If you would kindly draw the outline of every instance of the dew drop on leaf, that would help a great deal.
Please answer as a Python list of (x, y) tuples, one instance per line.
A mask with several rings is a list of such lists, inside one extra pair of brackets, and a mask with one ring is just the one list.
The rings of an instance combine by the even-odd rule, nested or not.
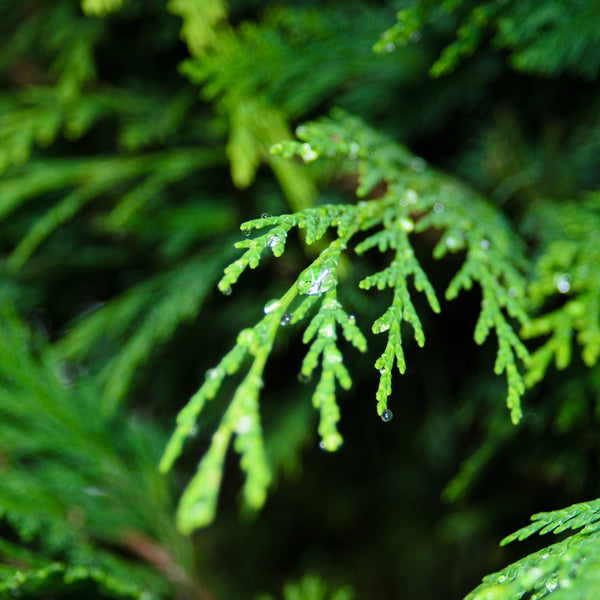
[(485, 250), (488, 250), (490, 247), (490, 243), (487, 239), (483, 239), (480, 243), (480, 247)]
[(220, 290), (221, 291), (223, 295), (228, 296), (232, 294), (232, 289), (231, 287), (227, 287)]
[(387, 409), (386, 409), (382, 412), (381, 417), (382, 421), (387, 422), (391, 421), (393, 417), (393, 414), (391, 410)]
[(248, 228), (241, 230), (243, 236), (245, 237), (249, 237), (251, 233), (251, 230)]
[(291, 316), (289, 312), (288, 314), (287, 312), (283, 314), (281, 318), (280, 323), (281, 326), (285, 326), (289, 324), (291, 320)]
[(271, 216), (268, 212), (264, 212), (261, 214), (261, 218), (263, 219), (267, 219), (271, 217)]
[(299, 294), (316, 295), (328, 292), (336, 287), (336, 280), (333, 272), (329, 268), (325, 268), (320, 271), (309, 269), (302, 273), (297, 283)]
[(206, 379), (214, 379), (218, 378), (219, 374), (219, 372), (217, 368), (213, 368), (206, 371)]
[(435, 213), (440, 213), (444, 210), (444, 206), (443, 204), (438, 202), (438, 203), (435, 204), (434, 209), (433, 209)]
[(298, 376), (298, 380), (302, 383), (306, 384), (306, 383), (310, 382), (311, 378), (311, 376), (301, 372)]
[(569, 292), (571, 288), (571, 278), (569, 274), (565, 273), (566, 274), (562, 274), (556, 278), (556, 287), (559, 293), (565, 294)]
[(279, 300), (270, 300), (265, 304), (264, 309), (263, 308), (265, 314), (268, 314), (279, 308), (280, 304)]

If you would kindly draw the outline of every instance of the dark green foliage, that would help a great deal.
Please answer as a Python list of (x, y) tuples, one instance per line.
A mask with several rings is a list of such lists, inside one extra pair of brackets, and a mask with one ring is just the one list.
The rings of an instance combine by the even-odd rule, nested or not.
[[(600, 63), (599, 2), (430, 0), (387, 2), (257, 2), (253, 0), (5, 0), (0, 12), (0, 597), (250, 598), (300, 600), (367, 598), (580, 599), (597, 597), (598, 525), (598, 497), (597, 430), (600, 414), (600, 247), (598, 73)], [(525, 538), (552, 532), (561, 537), (542, 551)], [(533, 512), (532, 524), (495, 543)]]

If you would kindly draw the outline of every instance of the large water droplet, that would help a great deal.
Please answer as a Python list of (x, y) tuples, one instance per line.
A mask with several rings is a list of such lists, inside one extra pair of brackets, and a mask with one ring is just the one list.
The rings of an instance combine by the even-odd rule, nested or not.
[(312, 270), (308, 270), (303, 273), (300, 278), (297, 285), (300, 294), (315, 295), (321, 294), (329, 291), (335, 288), (336, 282), (334, 274), (329, 268), (324, 268), (319, 272)]
[(546, 588), (549, 592), (553, 592), (557, 587), (557, 585), (558, 585), (556, 580), (553, 579), (546, 582)]
[(269, 300), (265, 305), (263, 309), (265, 314), (268, 314), (279, 308), (280, 304), (279, 300), (272, 299), (274, 300)]
[(393, 414), (391, 410), (387, 409), (386, 409), (382, 412), (381, 417), (382, 421), (387, 422), (391, 421), (393, 417)]

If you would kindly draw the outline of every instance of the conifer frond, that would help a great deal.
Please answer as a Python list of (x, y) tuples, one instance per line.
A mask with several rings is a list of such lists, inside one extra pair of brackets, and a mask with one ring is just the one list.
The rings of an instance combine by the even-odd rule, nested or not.
[[(18, 173), (0, 182), (0, 219), (4, 219), (22, 205), (36, 198), (40, 193), (56, 190), (67, 190), (66, 195), (44, 214), (26, 233), (7, 260), (7, 267), (12, 270), (19, 270), (40, 245), (59, 227), (75, 217), (85, 205), (105, 195), (114, 194), (114, 190), (125, 184), (133, 185), (131, 191), (123, 196), (114, 211), (106, 217), (104, 228), (122, 230), (129, 225), (135, 213), (141, 211), (151, 192), (156, 194), (171, 183), (182, 179), (193, 169), (220, 164), (221, 158), (209, 149), (184, 149), (138, 156), (109, 159), (82, 159), (69, 162), (61, 161), (55, 164), (50, 161), (29, 166), (26, 173)], [(138, 184), (137, 179), (144, 176), (148, 177)]]
[[(596, 77), (600, 68), (600, 55), (596, 49), (600, 38), (594, 17), (597, 9), (596, 3), (575, 3), (564, 0), (541, 3), (530, 0), (515, 2), (510, 0), (478, 2), (475, 7), (463, 0), (453, 0), (444, 2), (418, 2), (397, 12), (397, 23), (384, 32), (374, 47), (375, 52), (391, 52), (396, 48), (419, 42), (430, 26), (436, 27), (448, 19), (448, 15), (456, 13), (456, 39), (444, 48), (440, 56), (430, 69), (430, 74), (435, 77), (452, 72), (464, 58), (472, 56), (492, 32), (491, 43), (495, 48), (509, 50), (512, 66), (518, 70), (548, 76), (555, 76), (565, 71), (571, 72), (590, 80)], [(548, 52), (549, 47), (555, 48), (555, 52)]]
[[(282, 600), (352, 600), (355, 596), (354, 591), (348, 586), (344, 586), (332, 592), (329, 591), (329, 586), (320, 576), (308, 573), (298, 582), (289, 582), (284, 585)], [(272, 595), (262, 594), (257, 597), (257, 600), (276, 600)]]
[(156, 598), (170, 593), (169, 576), (122, 555), (133, 539), (143, 539), (157, 547), (164, 543), (163, 551), (176, 569), (176, 556), (186, 548), (186, 542), (170, 532), (169, 490), (155, 468), (156, 453), (161, 445), (159, 432), (149, 435), (146, 423), (142, 434), (137, 419), (105, 419), (97, 415), (94, 390), (66, 380), (59, 364), (52, 357), (45, 341), (34, 337), (17, 318), (12, 308), (2, 304), (0, 315), (0, 381), (0, 430), (2, 466), (2, 485), (0, 489), (0, 518), (4, 529), (20, 544), (1, 539), (0, 589), (36, 593), (85, 580), (93, 581), (110, 594), (142, 600)]
[(88, 16), (104, 16), (112, 12), (116, 12), (121, 9), (125, 0), (81, 0), (81, 7), (83, 12)]
[[(231, 243), (215, 248), (215, 253), (201, 253), (147, 280), (108, 304), (96, 309), (69, 329), (68, 334), (55, 345), (55, 352), (64, 360), (86, 364), (91, 358), (102, 362), (102, 354), (107, 354), (110, 358), (106, 360), (97, 378), (98, 382), (104, 389), (99, 404), (99, 410), (105, 414), (113, 414), (121, 404), (130, 388), (136, 370), (157, 347), (169, 339), (177, 327), (195, 317), (218, 278), (223, 264), (232, 253)], [(126, 342), (119, 347), (118, 341), (125, 338)]]
[[(373, 333), (388, 332), (388, 344), (375, 365), (381, 376), (376, 396), (378, 413), (385, 422), (393, 416), (387, 405), (395, 362), (402, 374), (405, 368), (401, 334), (401, 321), (411, 324), (417, 344), (424, 345), (425, 334), (408, 288), (409, 276), (416, 290), (424, 293), (434, 313), (441, 311), (437, 295), (414, 254), (409, 237), (411, 233), (434, 227), (445, 232), (432, 254), (439, 259), (447, 252), (467, 251), (465, 262), (445, 292), (449, 301), (476, 282), (482, 289), (482, 310), (475, 331), (475, 341), (482, 345), (491, 330), (495, 330), (499, 347), (494, 372), (506, 372), (508, 381), (508, 406), (514, 423), (521, 418), (520, 399), (525, 389), (515, 360), (528, 361), (528, 352), (511, 327), (509, 317), (525, 325), (523, 262), (515, 237), (497, 212), (473, 191), (426, 166), (423, 160), (368, 128), (363, 122), (338, 111), (335, 117), (299, 127), (297, 132), (302, 141), (284, 141), (271, 150), (286, 157), (299, 156), (309, 163), (321, 156), (338, 161), (343, 169), (359, 171), (358, 195), (363, 197), (383, 182), (387, 189), (383, 197), (348, 205), (328, 205), (279, 216), (268, 215), (242, 224), (241, 229), (247, 236), (268, 227), (268, 232), (235, 243), (245, 254), (226, 268), (218, 288), (227, 295), (247, 267), (256, 269), (266, 248), (276, 257), (283, 255), (287, 235), (292, 228), (304, 230), (307, 245), (322, 240), (328, 231), (336, 235), (282, 297), (271, 301), (264, 306), (265, 316), (252, 328), (241, 331), (235, 347), (207, 375), (207, 379), (177, 418), (178, 424), (161, 463), (161, 470), (167, 471), (182, 451), (184, 441), (197, 427), (197, 419), (206, 401), (215, 398), (225, 377), (239, 372), (246, 357), (252, 360), (249, 370), (238, 386), (196, 474), (182, 498), (178, 515), (181, 530), (188, 532), (213, 520), (226, 450), (234, 435), (242, 466), (247, 474), (244, 496), (251, 507), (261, 507), (270, 479), (259, 420), (258, 399), (265, 365), (280, 326), (299, 323), (318, 302), (320, 307), (304, 333), (303, 342), (311, 344), (302, 364), (301, 376), (308, 380), (321, 360), (321, 376), (313, 396), (313, 405), (321, 411), (319, 430), (324, 448), (334, 451), (342, 442), (336, 426), (340, 416), (335, 397), (335, 380), (346, 390), (352, 383), (337, 345), (336, 325), (341, 325), (345, 338), (361, 351), (366, 350), (366, 339), (339, 303), (336, 291), (340, 284), (339, 259), (357, 233), (370, 232), (354, 249), (360, 255), (373, 248), (395, 253), (390, 266), (361, 280), (358, 286), (365, 290), (393, 288), (392, 305), (372, 326)], [(300, 305), (292, 307), (298, 295)]]
[[(528, 292), (534, 308), (541, 309), (541, 313), (531, 320), (523, 329), (523, 335), (528, 338), (550, 336), (532, 355), (532, 360), (527, 376), (527, 385), (533, 385), (542, 379), (551, 361), (555, 362), (557, 369), (565, 369), (571, 362), (572, 347), (574, 339), (582, 347), (581, 356), (587, 367), (595, 365), (600, 354), (600, 290), (597, 285), (600, 274), (600, 247), (598, 241), (600, 226), (598, 195), (591, 195), (587, 201), (575, 206), (564, 205), (557, 202), (544, 201), (544, 212), (530, 219), (530, 223), (525, 225), (526, 231), (535, 226), (536, 231), (529, 232), (540, 240), (541, 250), (534, 265)], [(551, 300), (559, 300), (562, 296), (565, 300), (560, 307), (544, 312), (543, 307)]]
[(576, 504), (566, 509), (533, 515), (531, 524), (505, 538), (501, 543), (506, 544), (516, 540), (523, 540), (536, 533), (543, 534), (551, 532), (558, 534), (569, 530), (580, 531), (559, 542), (527, 556), (500, 571), (485, 577), (482, 584), (467, 596), (464, 600), (506, 600), (523, 597), (542, 598), (551, 595), (562, 600), (575, 600), (595, 597), (600, 591), (597, 565), (600, 558), (600, 535), (599, 531), (600, 509), (600, 501)]

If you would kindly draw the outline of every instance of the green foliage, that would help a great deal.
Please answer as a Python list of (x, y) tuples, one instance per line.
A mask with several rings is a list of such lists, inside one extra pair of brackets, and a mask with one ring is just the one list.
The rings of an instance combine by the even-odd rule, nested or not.
[(3, 343), (0, 350), (0, 376), (3, 382), (0, 394), (0, 454), (2, 461), (2, 486), (0, 492), (0, 514), (4, 527), (12, 531), (12, 539), (3, 539), (0, 548), (3, 559), (0, 578), (0, 590), (38, 592), (88, 580), (119, 596), (150, 600), (170, 593), (167, 574), (161, 576), (148, 566), (123, 557), (119, 552), (128, 547), (133, 551), (136, 544), (159, 545), (152, 540), (162, 540), (170, 546), (162, 550), (175, 567), (177, 554), (185, 551), (186, 541), (173, 534), (168, 524), (169, 495), (164, 481), (156, 474), (155, 461), (161, 446), (160, 436), (143, 438), (135, 434), (143, 426), (149, 434), (152, 427), (135, 419), (112, 420), (98, 419), (94, 389), (73, 390), (67, 364), (53, 361), (44, 342), (28, 332), (10, 308), (3, 306), (0, 324)]
[(552, 532), (558, 534), (569, 530), (580, 531), (563, 540), (520, 560), (497, 573), (487, 576), (482, 584), (464, 599), (466, 600), (501, 599), (528, 597), (538, 599), (552, 594), (557, 598), (585, 598), (594, 597), (598, 590), (596, 563), (600, 550), (600, 540), (598, 536), (599, 504), (596, 502), (575, 504), (567, 509), (533, 515), (531, 525), (523, 528), (504, 539), (502, 545), (515, 540), (523, 540), (536, 533), (544, 534)]
[[(452, 72), (464, 57), (471, 57), (483, 42), (493, 34), (490, 44), (495, 48), (509, 51), (511, 64), (517, 70), (549, 76), (554, 76), (566, 71), (574, 73), (590, 80), (597, 76), (600, 65), (600, 54), (597, 49), (599, 37), (595, 22), (598, 6), (596, 2), (575, 3), (564, 0), (540, 3), (534, 1), (516, 2), (509, 0), (470, 2), (463, 0), (448, 0), (441, 2), (430, 1), (415, 3), (397, 12), (397, 23), (391, 28), (384, 32), (373, 48), (378, 52), (392, 52), (396, 46), (403, 47), (410, 43), (418, 42), (430, 27), (434, 28), (452, 14), (457, 22), (455, 40), (445, 47), (437, 61), (431, 66), (430, 74), (435, 77)], [(548, 48), (555, 48), (554, 52), (548, 52)]]
[[(347, 340), (364, 353), (368, 342), (338, 301), (336, 289), (340, 281), (340, 257), (356, 234), (379, 228), (354, 247), (359, 256), (375, 246), (382, 252), (390, 250), (395, 254), (390, 265), (358, 282), (361, 290), (393, 288), (392, 304), (371, 326), (373, 333), (389, 333), (386, 348), (374, 364), (381, 377), (376, 395), (378, 415), (389, 421), (388, 399), (392, 390), (392, 373), (395, 361), (401, 374), (406, 370), (401, 331), (402, 320), (410, 324), (419, 347), (425, 345), (425, 333), (409, 292), (408, 277), (413, 277), (415, 290), (424, 292), (432, 310), (440, 313), (440, 305), (432, 286), (417, 260), (409, 240), (410, 233), (434, 227), (445, 231), (432, 254), (439, 259), (448, 252), (467, 251), (466, 260), (445, 291), (449, 301), (477, 281), (482, 290), (482, 308), (475, 330), (475, 341), (482, 345), (493, 328), (500, 344), (494, 369), (497, 375), (506, 372), (508, 384), (507, 403), (514, 423), (521, 419), (520, 397), (526, 390), (515, 360), (529, 361), (528, 351), (513, 330), (504, 311), (524, 325), (529, 321), (523, 304), (524, 280), (519, 268), (523, 260), (514, 250), (517, 245), (510, 230), (476, 193), (425, 166), (422, 160), (374, 133), (358, 120), (339, 113), (335, 119), (299, 127), (302, 142), (284, 142), (272, 150), (287, 156), (298, 155), (311, 161), (322, 155), (344, 161), (347, 169), (354, 163), (359, 176), (358, 195), (363, 197), (384, 181), (388, 191), (380, 198), (349, 205), (328, 205), (278, 217), (267, 216), (241, 225), (246, 234), (270, 226), (268, 233), (235, 243), (246, 252), (226, 269), (218, 287), (227, 294), (246, 268), (257, 268), (263, 251), (268, 247), (276, 258), (283, 254), (286, 237), (293, 226), (305, 231), (305, 244), (320, 242), (329, 229), (335, 228), (337, 236), (299, 276), (283, 296), (264, 305), (264, 316), (253, 328), (240, 332), (236, 345), (207, 376), (207, 380), (180, 415), (177, 428), (160, 466), (168, 471), (190, 432), (195, 429), (205, 401), (215, 397), (226, 375), (237, 373), (247, 355), (254, 357), (248, 373), (236, 391), (196, 475), (183, 496), (178, 521), (185, 532), (213, 520), (226, 450), (232, 435), (236, 432), (242, 467), (248, 472), (243, 496), (250, 507), (261, 507), (270, 481), (258, 413), (258, 393), (263, 384), (263, 371), (279, 327), (304, 321), (311, 307), (320, 302), (320, 308), (303, 335), (304, 344), (312, 343), (301, 365), (300, 376), (308, 381), (322, 356), (322, 372), (313, 396), (313, 404), (321, 413), (319, 432), (325, 449), (335, 451), (342, 441), (336, 427), (341, 414), (335, 400), (335, 379), (345, 390), (351, 387), (350, 375), (342, 363), (342, 354), (336, 345), (336, 325), (340, 325)], [(413, 215), (419, 212), (420, 220), (415, 228)], [(298, 296), (299, 306), (292, 305)]]
[[(466, 597), (470, 600), (555, 597), (570, 600), (597, 596), (597, 500), (533, 516), (533, 522), (502, 543), (551, 532), (563, 535), (558, 542), (518, 560), (518, 549), (489, 550), (517, 516), (598, 496), (596, 459), (600, 385), (599, 123), (595, 85), (599, 64), (599, 2), (427, 1), (314, 3), (205, 0), (54, 0), (6, 0), (0, 14), (0, 596), (175, 598), (248, 598), (258, 589), (275, 590), (296, 573), (320, 571), (282, 587), (285, 600), (369, 598), (447, 598), (463, 595), (484, 572), (494, 572)], [(230, 506), (241, 487), (242, 519)], [(324, 582), (351, 582), (339, 589)]]
[[(342, 587), (328, 595), (328, 585), (320, 578), (316, 575), (311, 574), (307, 574), (297, 583), (288, 583), (283, 587), (283, 600), (351, 600), (354, 596), (352, 590), (347, 587)], [(257, 600), (273, 600), (274, 597), (269, 595), (260, 595)]]

